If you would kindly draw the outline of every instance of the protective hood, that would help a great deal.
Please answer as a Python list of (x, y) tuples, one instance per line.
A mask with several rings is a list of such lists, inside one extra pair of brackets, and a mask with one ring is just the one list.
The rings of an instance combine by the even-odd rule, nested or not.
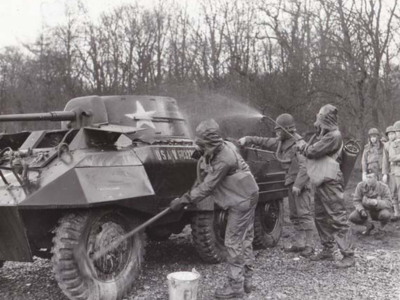
[(210, 155), (214, 153), (221, 148), (223, 144), (223, 140), (220, 133), (220, 129), (218, 124), (215, 120), (211, 119), (210, 120), (206, 120), (202, 122), (197, 126), (196, 131), (196, 143), (200, 148), (204, 149), (205, 155)]
[(315, 123), (314, 122), (314, 126), (318, 128), (325, 129), (328, 131), (338, 130), (337, 112), (337, 108), (330, 104), (328, 104), (322, 107), (317, 115), (317, 119)]

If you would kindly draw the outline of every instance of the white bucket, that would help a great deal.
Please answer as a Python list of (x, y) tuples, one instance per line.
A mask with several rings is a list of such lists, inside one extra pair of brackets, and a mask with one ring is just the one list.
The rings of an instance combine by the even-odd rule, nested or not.
[(200, 274), (192, 272), (174, 272), (176, 273), (171, 273), (167, 275), (169, 290), (169, 300), (197, 300), (197, 292), (200, 278)]

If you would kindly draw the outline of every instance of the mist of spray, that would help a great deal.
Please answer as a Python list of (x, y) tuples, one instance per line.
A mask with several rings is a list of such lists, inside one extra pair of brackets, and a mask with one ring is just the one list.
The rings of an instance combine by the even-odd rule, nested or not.
[(196, 117), (203, 119), (212, 118), (217, 121), (221, 121), (226, 119), (241, 118), (249, 118), (260, 119), (264, 116), (256, 108), (252, 107), (230, 97), (225, 96), (218, 94), (211, 93), (200, 99), (197, 99), (190, 104), (188, 108), (184, 109), (190, 114), (193, 114), (188, 111), (193, 111)]

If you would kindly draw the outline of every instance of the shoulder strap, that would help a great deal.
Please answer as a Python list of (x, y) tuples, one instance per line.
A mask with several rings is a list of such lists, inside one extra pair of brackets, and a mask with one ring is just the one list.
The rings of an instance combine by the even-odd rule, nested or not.
[(343, 142), (342, 140), (341, 146), (337, 152), (336, 152), (332, 155), (331, 156), (334, 160), (338, 160), (337, 159), (340, 155), (342, 151), (343, 147)]
[(234, 153), (236, 160), (237, 169), (236, 172), (237, 172), (241, 169), (239, 163), (239, 159), (237, 154), (234, 148), (233, 150), (232, 148), (229, 144), (224, 142), (225, 145)]

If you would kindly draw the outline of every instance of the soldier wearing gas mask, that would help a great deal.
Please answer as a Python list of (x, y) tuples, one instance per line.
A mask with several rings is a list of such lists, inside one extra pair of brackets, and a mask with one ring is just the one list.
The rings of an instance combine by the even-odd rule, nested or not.
[(329, 260), (334, 260), (333, 249), (335, 241), (344, 257), (334, 265), (339, 268), (352, 267), (355, 263), (353, 245), (353, 237), (347, 221), (347, 214), (344, 202), (344, 184), (343, 177), (340, 167), (343, 145), (343, 139), (338, 127), (337, 116), (337, 110), (335, 106), (328, 104), (321, 108), (317, 115), (317, 119), (314, 125), (317, 131), (317, 142), (311, 145), (305, 147), (301, 150), (308, 159), (307, 164), (307, 169), (314, 191), (315, 213), (315, 222), (324, 250), (315, 256), (311, 257), (312, 261)]
[(248, 166), (232, 143), (224, 141), (221, 136), (219, 126), (213, 119), (201, 122), (196, 129), (196, 143), (199, 147), (204, 160), (205, 172), (198, 177), (199, 184), (179, 198), (174, 199), (169, 205), (172, 210), (176, 211), (191, 203), (198, 203), (210, 195), (217, 205), (229, 211), (224, 243), (228, 251), (227, 264), (227, 281), (224, 286), (216, 290), (215, 297), (219, 299), (227, 299), (241, 297), (246, 293), (250, 293), (254, 288), (252, 281), (254, 262), (252, 244), (254, 236), (254, 223), (255, 211), (258, 201), (258, 186)]
[(277, 137), (273, 138), (255, 137), (247, 136), (240, 139), (238, 143), (242, 146), (247, 145), (255, 145), (267, 150), (277, 151), (277, 158), (281, 161), (283, 169), (286, 171), (285, 184), (288, 188), (289, 192), (288, 199), (289, 199), (290, 219), (293, 224), (296, 231), (295, 238), (295, 242), (289, 247), (284, 249), (287, 252), (296, 252), (305, 257), (311, 256), (314, 252), (312, 239), (313, 237), (313, 219), (311, 205), (311, 195), (310, 184), (305, 165), (305, 157), (297, 150), (306, 144), (300, 135), (296, 133), (296, 129), (294, 119), (290, 114), (285, 113), (280, 115), (276, 120), (275, 132)]

